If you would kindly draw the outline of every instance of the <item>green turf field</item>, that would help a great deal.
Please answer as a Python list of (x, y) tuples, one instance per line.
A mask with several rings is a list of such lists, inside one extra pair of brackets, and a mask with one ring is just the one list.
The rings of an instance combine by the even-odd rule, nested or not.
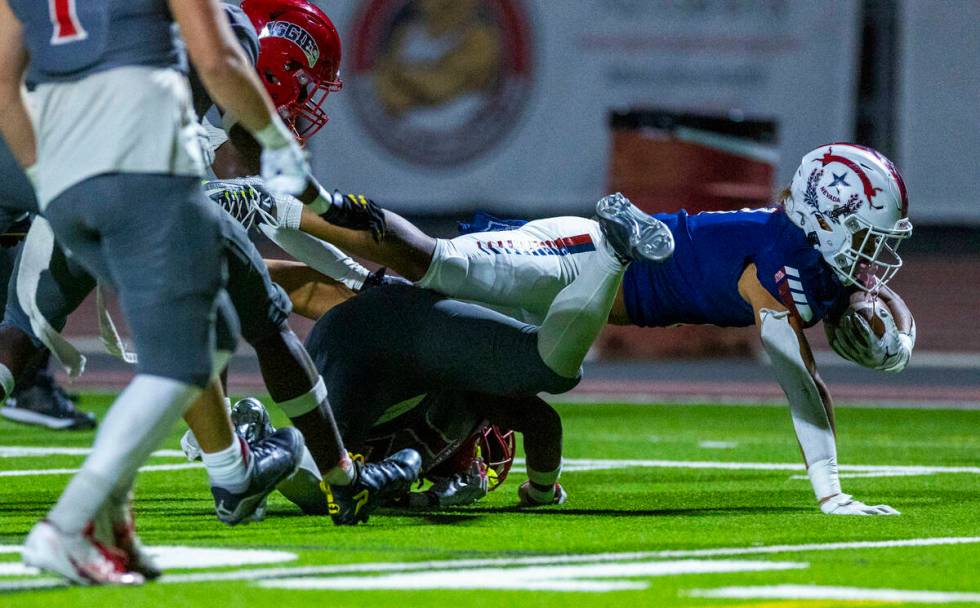
[[(326, 519), (306, 517), (279, 496), (272, 497), (266, 522), (228, 529), (214, 518), (204, 471), (177, 457), (177, 431), (138, 482), (138, 525), (145, 543), (162, 549), (167, 576), (140, 589), (42, 588), (50, 578), (33, 576), (21, 570), (16, 545), (56, 498), (69, 476), (61, 471), (79, 466), (81, 455), (15, 451), (10, 447), (87, 448), (92, 433), (54, 433), (0, 421), (0, 497), (0, 606), (204, 606), (281, 607), (293, 605), (340, 606), (611, 606), (714, 605), (775, 606), (880, 605), (883, 600), (980, 603), (980, 411), (838, 409), (839, 444), (845, 490), (870, 504), (887, 503), (903, 512), (900, 517), (830, 517), (819, 513), (802, 469), (787, 410), (775, 407), (572, 405), (560, 407), (566, 427), (566, 471), (561, 480), (571, 495), (567, 505), (530, 512), (515, 511), (516, 488), (523, 474), (519, 463), (508, 482), (477, 506), (446, 513), (377, 514), (367, 525), (339, 530)], [(83, 406), (102, 412), (108, 399), (86, 395)], [(883, 589), (934, 593), (884, 596)]]

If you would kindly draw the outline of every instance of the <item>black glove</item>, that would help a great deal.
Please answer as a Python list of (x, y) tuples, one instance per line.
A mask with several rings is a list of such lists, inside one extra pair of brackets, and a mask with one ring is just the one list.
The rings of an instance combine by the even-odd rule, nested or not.
[(348, 194), (342, 197), (335, 195), (333, 202), (321, 216), (326, 221), (337, 226), (360, 231), (369, 230), (375, 242), (379, 243), (383, 240), (386, 233), (386, 222), (383, 209), (370, 199), (362, 195)]

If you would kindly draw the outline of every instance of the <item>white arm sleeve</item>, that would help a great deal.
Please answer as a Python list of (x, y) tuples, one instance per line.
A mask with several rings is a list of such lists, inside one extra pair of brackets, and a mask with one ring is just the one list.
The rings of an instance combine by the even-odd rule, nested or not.
[(765, 349), (770, 358), (778, 381), (788, 400), (796, 434), (803, 451), (808, 471), (818, 500), (840, 492), (840, 484), (837, 474), (835, 437), (818, 388), (802, 357), (799, 339), (790, 323), (788, 312), (762, 309), (760, 313), (761, 319), (761, 338)]
[(274, 226), (263, 223), (258, 227), (267, 237), (292, 256), (310, 267), (356, 291), (360, 289), (370, 273), (366, 268), (334, 246), (312, 236), (284, 226)]

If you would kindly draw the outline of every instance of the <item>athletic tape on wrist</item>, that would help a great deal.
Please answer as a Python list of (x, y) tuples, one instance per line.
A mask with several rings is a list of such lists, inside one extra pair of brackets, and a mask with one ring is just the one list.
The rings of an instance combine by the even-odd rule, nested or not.
[(817, 461), (811, 464), (807, 470), (817, 501), (842, 492), (841, 487), (836, 458), (831, 458)]
[(276, 204), (276, 214), (278, 226), (292, 230), (299, 230), (301, 224), (302, 212), (304, 205), (298, 200), (290, 196), (276, 196), (274, 200)]
[(283, 148), (291, 144), (294, 140), (292, 134), (283, 122), (278, 116), (272, 116), (269, 124), (253, 134), (257, 142), (261, 145), (263, 149), (278, 149)]
[(318, 377), (317, 382), (311, 390), (300, 396), (290, 400), (277, 404), (284, 413), (290, 418), (296, 418), (317, 409), (327, 398), (327, 391), (322, 377)]
[(333, 203), (333, 196), (325, 190), (321, 184), (317, 183), (318, 196), (308, 205), (311, 210), (318, 215), (321, 215), (329, 210), (329, 209)]

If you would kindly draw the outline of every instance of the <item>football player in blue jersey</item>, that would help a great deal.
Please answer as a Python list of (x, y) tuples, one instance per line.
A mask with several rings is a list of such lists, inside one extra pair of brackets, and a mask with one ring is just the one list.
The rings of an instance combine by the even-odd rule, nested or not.
[[(846, 358), (875, 369), (900, 372), (908, 363), (915, 341), (915, 322), (901, 298), (886, 285), (902, 265), (896, 247), (911, 234), (906, 187), (894, 164), (873, 149), (839, 142), (808, 152), (779, 204), (771, 208), (689, 215), (683, 211), (655, 216), (669, 227), (676, 245), (675, 255), (663, 264), (635, 263), (628, 267), (610, 314), (609, 322), (642, 326), (668, 326), (678, 324), (755, 325), (790, 407), (796, 432), (819, 506), (824, 513), (862, 515), (897, 514), (892, 507), (867, 505), (842, 492), (838, 472), (833, 411), (829, 392), (818, 374), (803, 329), (824, 320), (833, 349)], [(505, 221), (453, 239), (433, 239), (391, 212), (385, 211), (387, 231), (381, 244), (363, 233), (330, 226), (303, 209), (295, 226), (351, 253), (390, 267), (417, 284), (456, 298), (486, 303), (532, 323), (546, 314), (556, 295), (573, 281), (584, 264), (568, 263), (578, 255), (579, 242), (595, 224), (581, 218), (553, 218), (529, 222)], [(883, 301), (883, 316), (892, 321), (880, 336), (850, 303), (866, 299)]]

